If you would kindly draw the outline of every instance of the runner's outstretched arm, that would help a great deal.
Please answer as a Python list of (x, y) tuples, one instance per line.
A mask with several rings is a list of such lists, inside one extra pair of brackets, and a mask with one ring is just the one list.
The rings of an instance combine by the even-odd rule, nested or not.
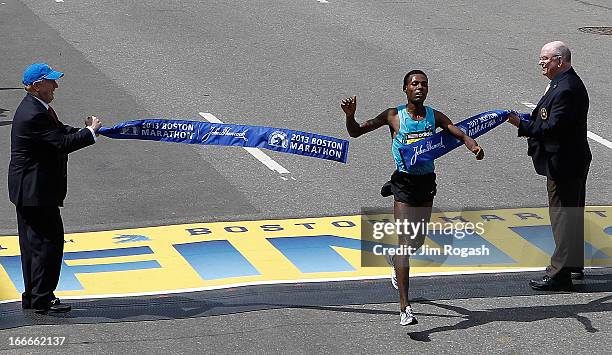
[(478, 145), (475, 140), (456, 127), (448, 117), (442, 113), (438, 111), (434, 111), (436, 123), (436, 126), (446, 130), (459, 140), (463, 141), (466, 147), (476, 155), (476, 160), (482, 160), (484, 157), (484, 150), (480, 147)]
[(355, 115), (357, 103), (356, 96), (346, 98), (341, 102), (341, 106), (346, 116), (346, 125), (348, 133), (351, 137), (355, 138), (388, 124), (388, 118), (392, 109), (387, 109), (374, 118), (366, 121), (360, 124), (356, 122)]

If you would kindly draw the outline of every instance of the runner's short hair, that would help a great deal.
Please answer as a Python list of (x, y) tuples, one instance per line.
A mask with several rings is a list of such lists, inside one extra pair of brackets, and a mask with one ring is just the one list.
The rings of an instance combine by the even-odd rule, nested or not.
[(419, 70), (412, 70), (406, 74), (403, 81), (403, 89), (405, 89), (408, 83), (411, 76), (414, 75), (419, 74), (424, 75), (427, 79), (427, 76), (423, 71)]

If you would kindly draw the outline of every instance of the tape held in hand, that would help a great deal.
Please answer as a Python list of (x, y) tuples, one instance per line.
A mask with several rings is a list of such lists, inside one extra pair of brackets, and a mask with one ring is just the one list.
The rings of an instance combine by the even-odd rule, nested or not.
[(98, 134), (115, 139), (124, 139), (147, 140), (188, 144), (234, 146), (243, 147), (262, 148), (279, 152), (300, 155), (346, 163), (348, 157), (349, 141), (338, 138), (300, 131), (279, 128), (245, 125), (229, 124), (182, 120), (154, 119), (146, 119), (122, 122), (112, 127), (101, 127)]
[[(400, 154), (407, 168), (419, 162), (431, 161), (444, 155), (456, 148), (464, 144), (464, 143), (445, 130), (437, 133), (432, 136), (399, 148)], [(474, 139), (482, 135), (506, 121), (510, 113), (517, 112), (512, 110), (497, 110), (486, 112), (473, 116), (454, 125), (462, 130), (467, 135)], [(519, 113), (518, 114), (521, 119), (525, 119), (530, 115)]]

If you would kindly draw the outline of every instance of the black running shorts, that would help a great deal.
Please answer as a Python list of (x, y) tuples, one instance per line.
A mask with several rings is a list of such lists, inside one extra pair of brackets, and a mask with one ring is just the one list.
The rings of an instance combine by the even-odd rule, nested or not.
[(412, 206), (418, 206), (428, 201), (432, 201), (437, 192), (435, 178), (436, 180), (436, 174), (432, 172), (427, 174), (419, 175), (405, 173), (396, 170), (391, 176), (391, 180), (384, 184), (381, 190), (381, 194), (383, 197), (394, 196), (395, 201), (406, 203)]

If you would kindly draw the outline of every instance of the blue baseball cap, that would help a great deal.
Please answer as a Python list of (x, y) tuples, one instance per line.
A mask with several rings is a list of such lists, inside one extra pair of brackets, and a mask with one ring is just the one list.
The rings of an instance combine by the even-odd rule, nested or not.
[(61, 78), (64, 74), (63, 72), (55, 71), (48, 65), (44, 63), (34, 63), (26, 68), (23, 74), (23, 78), (22, 83), (25, 85), (30, 85), (35, 82), (43, 79), (54, 80)]

